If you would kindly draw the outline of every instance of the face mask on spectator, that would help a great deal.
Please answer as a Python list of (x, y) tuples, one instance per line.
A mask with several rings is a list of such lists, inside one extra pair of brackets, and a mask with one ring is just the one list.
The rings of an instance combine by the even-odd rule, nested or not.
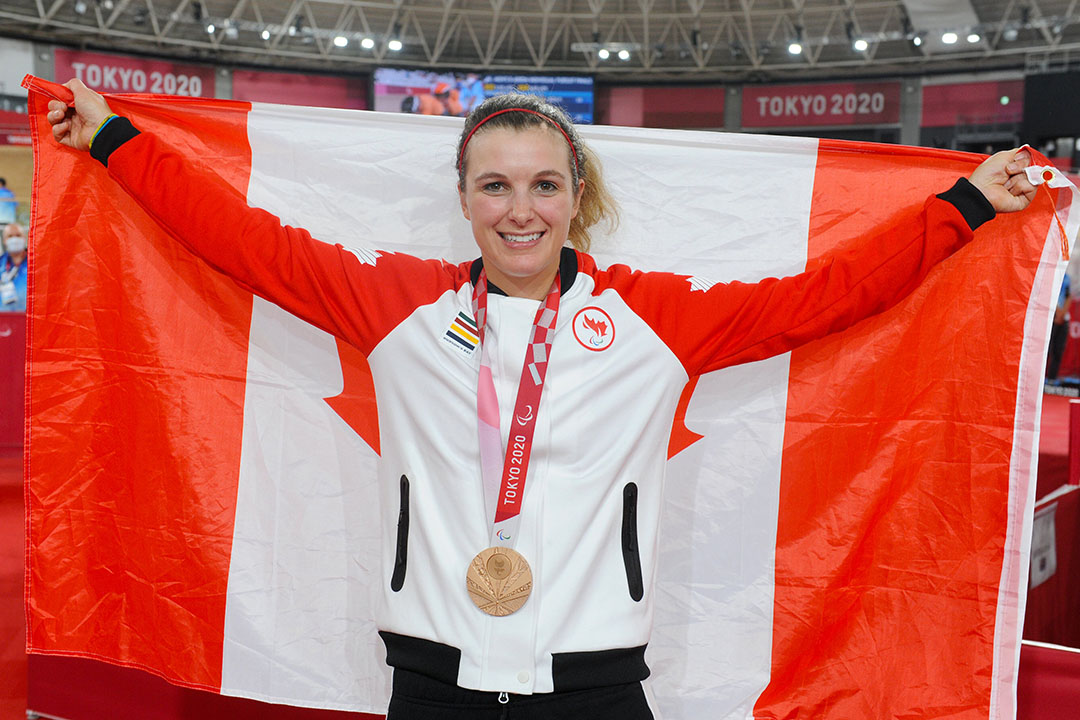
[(27, 246), (25, 237), (18, 235), (14, 235), (4, 239), (4, 245), (6, 252), (11, 253), (11, 254), (24, 252)]

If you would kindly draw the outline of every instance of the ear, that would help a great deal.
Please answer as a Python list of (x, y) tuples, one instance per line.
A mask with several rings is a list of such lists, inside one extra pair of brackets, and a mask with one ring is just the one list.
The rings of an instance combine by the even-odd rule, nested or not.
[(572, 211), (571, 219), (577, 216), (579, 209), (585, 186), (585, 179), (578, 179), (577, 191), (574, 196), (573, 213)]
[(459, 198), (463, 215), (466, 220), (471, 220), (470, 214), (466, 198), (465, 192), (459, 188)]

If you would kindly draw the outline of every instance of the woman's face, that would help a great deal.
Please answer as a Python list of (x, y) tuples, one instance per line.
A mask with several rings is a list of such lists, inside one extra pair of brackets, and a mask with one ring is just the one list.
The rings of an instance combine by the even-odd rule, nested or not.
[(566, 140), (552, 128), (535, 127), (526, 129), (494, 128), (478, 132), (467, 144), (465, 188), (460, 194), (463, 215), (470, 221), (490, 281), (509, 295), (541, 299), (547, 294), (558, 268), (561, 249), (567, 238), (570, 222), (576, 215), (584, 181), (573, 183), (569, 147)]

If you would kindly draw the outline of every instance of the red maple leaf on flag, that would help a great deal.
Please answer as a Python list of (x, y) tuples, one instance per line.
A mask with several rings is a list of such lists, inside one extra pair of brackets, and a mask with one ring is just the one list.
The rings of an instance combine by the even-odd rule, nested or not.
[(341, 393), (334, 397), (324, 399), (337, 414), (379, 455), (380, 449), (378, 415), (374, 383), (370, 367), (366, 358), (357, 348), (337, 338), (337, 345), (343, 378), (343, 388)]

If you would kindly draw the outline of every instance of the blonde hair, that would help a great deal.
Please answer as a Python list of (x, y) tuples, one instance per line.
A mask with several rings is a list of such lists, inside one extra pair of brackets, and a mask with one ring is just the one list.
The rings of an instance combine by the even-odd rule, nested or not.
[(519, 130), (535, 127), (553, 126), (552, 131), (560, 130), (569, 142), (568, 149), (573, 184), (576, 189), (579, 180), (584, 180), (577, 214), (571, 221), (567, 238), (572, 246), (586, 253), (591, 245), (590, 229), (602, 221), (607, 224), (609, 232), (615, 230), (619, 223), (618, 209), (613, 197), (604, 184), (601, 165), (592, 150), (584, 144), (572, 121), (563, 110), (533, 95), (505, 94), (489, 98), (474, 109), (467, 118), (457, 145), (459, 191), (465, 191), (466, 159), (464, 154), (468, 141), (474, 133), (482, 133), (491, 128), (507, 128)]

